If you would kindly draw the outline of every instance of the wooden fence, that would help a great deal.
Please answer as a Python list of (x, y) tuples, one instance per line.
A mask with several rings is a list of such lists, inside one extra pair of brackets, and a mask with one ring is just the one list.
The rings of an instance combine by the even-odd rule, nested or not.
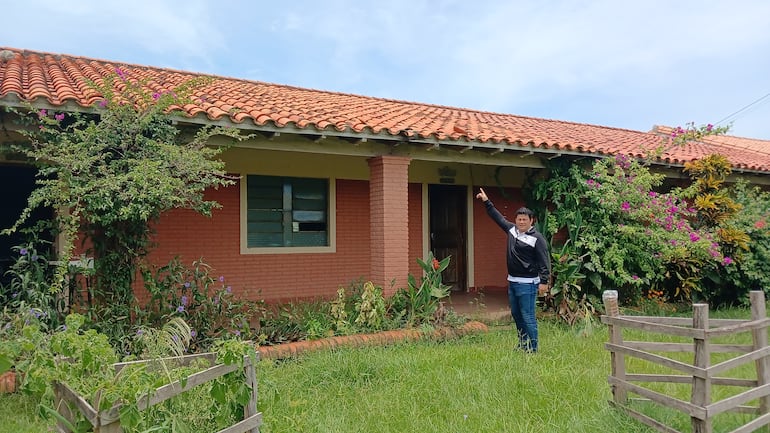
[[(737, 412), (757, 415), (750, 421), (730, 433), (746, 433), (756, 431), (770, 424), (770, 348), (768, 344), (768, 328), (770, 321), (766, 316), (765, 298), (763, 291), (751, 291), (751, 316), (750, 320), (709, 319), (708, 304), (693, 304), (693, 317), (657, 317), (620, 315), (617, 306), (617, 296), (612, 297), (613, 292), (605, 292), (603, 297), (606, 313), (600, 318), (609, 328), (609, 342), (605, 345), (611, 356), (611, 375), (608, 379), (612, 392), (613, 399), (611, 403), (643, 423), (663, 432), (681, 433), (661, 422), (630, 407), (630, 400), (650, 402), (676, 410), (690, 417), (693, 433), (712, 433), (714, 416), (727, 412)], [(673, 343), (642, 341), (624, 341), (622, 329), (633, 329), (646, 332), (691, 338), (693, 342)], [(691, 384), (690, 401), (685, 401), (637, 384), (638, 383), (662, 383)], [(636, 358), (683, 373), (681, 374), (646, 374), (626, 371), (626, 357)], [(752, 362), (756, 373), (756, 380), (716, 376)], [(751, 331), (752, 344), (716, 344), (713, 338)], [(716, 402), (712, 402), (712, 386), (728, 386), (749, 388), (744, 391)], [(654, 353), (689, 352), (694, 354), (692, 365)], [(711, 365), (712, 353), (736, 353), (734, 358)], [(640, 396), (631, 400), (628, 394)], [(754, 405), (746, 405), (751, 402), (759, 402)]]
[[(60, 415), (71, 422), (75, 419), (75, 410), (80, 411), (93, 427), (93, 431), (97, 433), (123, 433), (119, 417), (120, 404), (106, 410), (98, 411), (81, 396), (63, 383), (54, 382), (55, 406)], [(179, 380), (156, 389), (152, 392), (140, 397), (137, 401), (137, 406), (140, 411), (167, 400), (197, 386), (240, 369), (238, 365), (233, 364), (229, 365), (219, 364), (188, 376), (183, 386)], [(244, 408), (244, 419), (237, 423), (216, 433), (259, 433), (259, 427), (262, 421), (262, 414), (257, 411), (257, 381), (254, 366), (248, 356), (244, 358), (244, 370), (246, 383), (251, 389), (250, 401)], [(215, 364), (216, 356), (213, 352), (179, 357), (161, 359), (164, 363), (185, 366), (196, 360), (205, 359)], [(131, 362), (114, 364), (116, 374), (128, 365), (146, 363), (152, 361), (135, 361)], [(61, 433), (68, 433), (72, 432), (60, 421), (57, 425), (57, 431)]]

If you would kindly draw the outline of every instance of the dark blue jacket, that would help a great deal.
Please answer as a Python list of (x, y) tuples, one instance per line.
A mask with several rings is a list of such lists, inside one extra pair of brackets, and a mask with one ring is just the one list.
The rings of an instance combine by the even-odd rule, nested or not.
[(516, 236), (515, 224), (507, 220), (494, 206), (491, 201), (484, 201), (488, 215), (507, 233), (507, 250), (506, 254), (508, 274), (513, 277), (535, 278), (539, 276), (540, 284), (548, 284), (550, 273), (550, 258), (545, 238), (533, 226), (525, 234), (520, 233)]

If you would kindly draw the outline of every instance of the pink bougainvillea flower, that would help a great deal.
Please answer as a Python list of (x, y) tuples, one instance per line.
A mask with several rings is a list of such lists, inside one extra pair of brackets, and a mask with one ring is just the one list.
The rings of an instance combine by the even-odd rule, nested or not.
[(725, 256), (723, 260), (723, 264), (726, 266), (732, 263), (733, 263), (733, 261), (730, 257), (726, 256)]
[(622, 210), (626, 211), (630, 210), (630, 203), (626, 201), (622, 203), (621, 208)]
[(700, 236), (694, 232), (689, 234), (689, 237), (692, 242), (695, 242), (699, 240), (700, 238)]
[(45, 109), (41, 109), (38, 114), (39, 118), (43, 118), (47, 116), (47, 110)]
[(60, 122), (65, 119), (65, 114), (63, 113), (59, 113), (54, 116), (55, 120)]

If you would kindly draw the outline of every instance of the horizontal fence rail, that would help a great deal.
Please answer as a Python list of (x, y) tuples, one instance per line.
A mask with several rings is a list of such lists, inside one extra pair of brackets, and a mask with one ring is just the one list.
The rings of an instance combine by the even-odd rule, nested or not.
[[(199, 354), (144, 361), (136, 361), (112, 364), (117, 375), (125, 367), (133, 365), (151, 364), (151, 369), (156, 363), (160, 369), (161, 363), (167, 366), (188, 366), (194, 361), (204, 359), (215, 365), (187, 377), (183, 384), (179, 380), (160, 387), (147, 394), (140, 396), (137, 400), (137, 408), (141, 411), (179, 395), (197, 386), (238, 370), (241, 366), (233, 364), (216, 364), (216, 354), (212, 353)], [(123, 433), (119, 416), (120, 404), (106, 410), (98, 411), (82, 397), (64, 383), (54, 382), (55, 407), (62, 417), (71, 422), (75, 419), (75, 410), (80, 412), (93, 427), (93, 431), (104, 433)], [(251, 391), (250, 401), (244, 408), (244, 419), (237, 423), (216, 433), (259, 433), (259, 427), (262, 422), (262, 414), (257, 411), (257, 380), (254, 366), (250, 358), (245, 356), (243, 365), (245, 380)], [(71, 433), (67, 426), (60, 422), (56, 425), (59, 433)]]
[[(609, 327), (609, 342), (604, 345), (610, 353), (611, 371), (608, 381), (612, 391), (612, 404), (646, 425), (665, 433), (682, 433), (672, 427), (631, 407), (630, 401), (644, 401), (676, 410), (690, 417), (692, 433), (713, 433), (714, 416), (727, 412), (753, 414), (757, 417), (729, 433), (749, 433), (763, 428), (767, 431), (770, 421), (770, 349), (767, 331), (770, 321), (767, 317), (764, 291), (750, 292), (751, 316), (750, 320), (724, 319), (709, 319), (708, 304), (693, 304), (693, 318), (620, 315), (615, 291), (607, 291), (602, 294), (606, 313), (600, 319)], [(643, 333), (669, 335), (692, 339), (691, 343), (677, 343), (646, 341), (624, 341), (623, 329), (632, 329)], [(649, 383), (691, 384), (690, 399), (686, 401), (646, 387)], [(673, 370), (680, 374), (654, 374), (642, 372), (627, 372), (626, 359), (638, 359)], [(753, 364), (757, 379), (730, 378), (717, 376), (747, 364)], [(752, 344), (715, 344), (714, 338), (749, 332), (752, 336)], [(742, 387), (746, 390), (716, 402), (712, 401), (712, 386)], [(692, 363), (672, 359), (659, 353), (693, 353)], [(713, 353), (736, 353), (733, 358), (714, 364), (710, 360)], [(759, 401), (758, 406), (746, 405), (753, 401)], [(630, 399), (629, 393), (640, 397)]]

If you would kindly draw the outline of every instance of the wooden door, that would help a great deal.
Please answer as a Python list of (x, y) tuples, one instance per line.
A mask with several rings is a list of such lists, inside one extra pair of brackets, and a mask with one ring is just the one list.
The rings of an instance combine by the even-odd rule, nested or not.
[(450, 263), (442, 275), (443, 282), (455, 291), (462, 291), (467, 290), (466, 242), (467, 224), (467, 190), (465, 186), (445, 185), (429, 185), (428, 191), (429, 201), (429, 211), (430, 249), (435, 257), (439, 260), (451, 255)]

